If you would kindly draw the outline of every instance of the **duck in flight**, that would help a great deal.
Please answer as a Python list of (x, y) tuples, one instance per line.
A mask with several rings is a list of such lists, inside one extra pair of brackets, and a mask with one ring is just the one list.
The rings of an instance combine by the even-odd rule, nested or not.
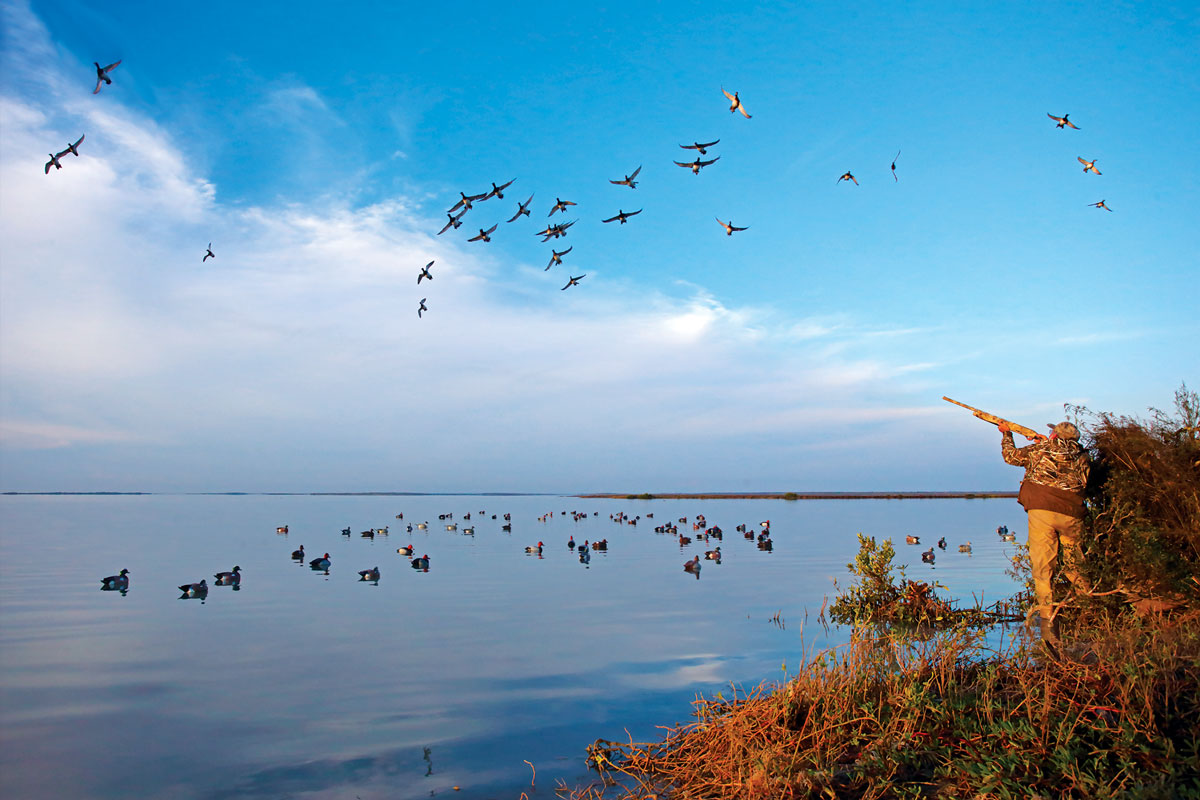
[(733, 226), (731, 222), (727, 223), (722, 221), (718, 218), (716, 218), (718, 222), (726, 231), (726, 236), (732, 236), (733, 231), (743, 231), (749, 228), (747, 227), (741, 227)]
[(440, 235), (444, 233), (452, 227), (456, 229), (461, 226), (461, 218), (467, 213), (465, 208), (457, 217), (451, 212), (447, 212), (448, 220), (445, 226), (441, 229), (437, 235)]
[(510, 186), (516, 179), (513, 179), (499, 186), (492, 182), (492, 189), (481, 198), (481, 200), (486, 200), (493, 196), (503, 200), (503, 190)]
[(121, 59), (102, 68), (97, 62), (93, 62), (96, 68), (97, 78), (97, 82), (93, 94), (99, 93), (102, 85), (110, 85), (112, 81), (108, 74), (112, 70), (121, 64)]
[(552, 238), (566, 237), (567, 233), (567, 229), (576, 223), (577, 219), (570, 222), (549, 226), (543, 231), (537, 234), (544, 237), (542, 241), (545, 242)]
[(55, 167), (57, 169), (61, 170), (62, 166), (59, 160), (62, 154), (49, 153), (49, 160), (45, 166), (45, 174), (49, 173), (51, 166)]
[(426, 301), (427, 298), (422, 298), (419, 304), (418, 315), (421, 319), (423, 312), (427, 310)]
[(472, 203), (476, 201), (483, 201), (487, 196), (487, 194), (473, 195), (469, 196), (460, 191), (461, 199), (452, 206), (448, 213), (452, 213), (457, 209), (461, 207), (466, 211), (472, 208)]
[(576, 286), (583, 277), (586, 277), (586, 273), (576, 277), (570, 277), (568, 283), (560, 290), (564, 291), (572, 286)]
[(1089, 170), (1098, 176), (1102, 174), (1094, 165), (1097, 159), (1089, 161), (1086, 160), (1081, 157), (1077, 157), (1077, 160), (1084, 165), (1083, 170), (1086, 174)]
[(853, 181), (855, 185), (859, 185), (856, 179), (851, 172), (848, 171), (839, 178), (837, 182), (839, 183), (844, 180)]
[(467, 241), (478, 241), (491, 242), (490, 234), (494, 232), (498, 226), (498, 224), (494, 224), (490, 229), (485, 230), (481, 228), (479, 233), (476, 237), (472, 237)]
[(682, 162), (674, 161), (675, 164), (681, 167), (691, 169), (694, 174), (698, 174), (701, 169), (714, 163), (721, 158), (718, 156), (711, 160), (703, 161), (698, 158), (692, 162)]
[(77, 141), (73, 143), (68, 143), (67, 149), (57, 154), (60, 157), (69, 152), (77, 157), (79, 156), (78, 147), (84, 139), (86, 135), (81, 135)]
[(435, 262), (431, 260), (421, 271), (418, 276), (417, 283), (419, 285), (422, 279), (428, 279), (432, 281), (433, 277), (429, 270)]
[(615, 221), (619, 221), (620, 224), (625, 224), (628, 218), (641, 213), (643, 209), (639, 209), (638, 211), (632, 212), (623, 212), (623, 210), (619, 210), (618, 214), (610, 218), (602, 220), (603, 223), (609, 223)]
[(1106, 205), (1105, 200), (1102, 200), (1096, 203), (1089, 204), (1090, 207), (1094, 207), (1111, 212), (1113, 210)]
[(1047, 112), (1047, 116), (1056, 122), (1056, 127), (1060, 129), (1067, 127), (1074, 129), (1079, 130), (1078, 126), (1068, 120), (1068, 114), (1064, 114), (1061, 118)]
[(699, 155), (707, 155), (707, 148), (711, 147), (719, 143), (720, 139), (707, 143), (701, 143), (695, 142), (690, 145), (682, 144), (678, 146), (684, 149), (693, 149), (698, 151)]
[(635, 179), (640, 172), (642, 167), (640, 164), (639, 167), (631, 174), (625, 176), (623, 180), (610, 180), (610, 183), (617, 185), (624, 185), (630, 187), (631, 189), (635, 189), (637, 185)]
[(548, 271), (553, 265), (562, 263), (562, 257), (573, 250), (573, 246), (572, 246), (561, 252), (552, 250), (552, 255), (549, 263), (544, 271)]
[(893, 175), (895, 181), (898, 182), (898, 178), (896, 175), (896, 161), (899, 156), (901, 151), (899, 149), (891, 164), (891, 171)]
[(723, 94), (731, 101), (730, 112), (740, 111), (746, 119), (750, 119), (751, 115), (746, 110), (739, 97), (738, 92), (731, 94), (722, 88)]
[(208, 260), (208, 258), (215, 258), (215, 254), (211, 249), (211, 241), (206, 248), (206, 253), (202, 259), (202, 263)]
[(566, 207), (576, 205), (576, 203), (571, 201), (564, 201), (556, 197), (556, 203), (548, 215), (551, 216), (557, 211), (563, 211), (565, 214)]
[(533, 198), (533, 194), (523, 203), (519, 203), (519, 207), (517, 211), (507, 222), (510, 223), (514, 221), (523, 215), (526, 216), (531, 216), (528, 207)]

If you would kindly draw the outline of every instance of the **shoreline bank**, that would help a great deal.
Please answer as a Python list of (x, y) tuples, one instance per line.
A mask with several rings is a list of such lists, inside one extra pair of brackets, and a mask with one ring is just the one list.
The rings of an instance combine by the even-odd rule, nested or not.
[(719, 499), (756, 499), (811, 500), (846, 499), (850, 500), (871, 499), (970, 499), (1017, 498), (1018, 493), (1013, 491), (982, 491), (980, 492), (827, 492), (715, 493), (608, 493), (582, 494), (574, 496), (587, 499), (694, 499), (698, 500)]

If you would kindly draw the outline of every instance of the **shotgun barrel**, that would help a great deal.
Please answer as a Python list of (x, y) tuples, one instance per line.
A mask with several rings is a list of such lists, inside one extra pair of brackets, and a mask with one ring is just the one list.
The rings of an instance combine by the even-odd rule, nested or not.
[(996, 425), (1005, 425), (1011, 430), (1021, 434), (1028, 439), (1046, 439), (1045, 435), (1025, 426), (1010, 421), (953, 399), (943, 396), (943, 400), (965, 408), (971, 411), (975, 417)]

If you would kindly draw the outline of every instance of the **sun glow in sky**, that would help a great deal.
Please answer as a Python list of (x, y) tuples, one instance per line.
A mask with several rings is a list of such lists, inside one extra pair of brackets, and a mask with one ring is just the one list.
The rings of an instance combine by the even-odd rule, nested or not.
[[(828, 4), (702, 7), (679, 3), (614, 6), (253, 3), (160, 4), (1, 1), (4, 81), (0, 85), (0, 490), (461, 491), (954, 490), (1014, 488), (1020, 473), (1001, 463), (996, 429), (939, 400), (945, 394), (1035, 427), (1062, 418), (1064, 402), (1133, 415), (1167, 405), (1182, 380), (1197, 385), (1200, 174), (1194, 157), (1200, 120), (1200, 16), (1195, 4)], [(504, 197), (476, 203), (459, 228), (437, 236), (454, 201), (512, 179)], [(719, 139), (699, 176), (674, 165), (697, 157), (678, 145)], [(47, 156), (84, 135), (79, 154), (44, 175)], [(534, 234), (549, 222), (576, 220), (567, 237), (544, 243)], [(95, 67), (120, 59), (111, 84), (94, 95)], [(752, 119), (731, 113), (721, 88), (738, 91)], [(1046, 113), (1067, 114), (1080, 130), (1057, 129)], [(637, 189), (611, 184), (641, 166)], [(466, 240), (497, 223), (491, 244)], [(531, 194), (530, 216), (505, 222)], [(1101, 175), (1084, 174), (1078, 158), (1095, 159)], [(624, 225), (599, 220), (642, 208)], [(548, 218), (558, 197), (578, 204)], [(574, 248), (547, 271), (550, 251)], [(748, 228), (727, 236), (716, 218)], [(434, 281), (415, 284), (430, 259)]]

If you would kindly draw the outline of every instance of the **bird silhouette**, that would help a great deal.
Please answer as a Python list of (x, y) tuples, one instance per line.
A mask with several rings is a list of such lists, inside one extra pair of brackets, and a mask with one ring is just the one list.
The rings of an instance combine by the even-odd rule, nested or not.
[(716, 161), (720, 159), (720, 155), (711, 160), (703, 161), (698, 158), (692, 162), (682, 162), (674, 161), (675, 164), (681, 167), (691, 169), (693, 173), (698, 175), (700, 170), (704, 167), (712, 164)]
[(837, 182), (839, 183), (844, 180), (853, 181), (858, 186), (858, 182), (851, 172), (848, 171), (839, 178)]
[(572, 286), (578, 285), (579, 281), (584, 277), (586, 277), (586, 273), (576, 277), (570, 277), (568, 283), (560, 290), (564, 291)]
[(738, 92), (731, 94), (722, 88), (723, 94), (731, 101), (730, 112), (740, 111), (746, 119), (750, 119), (751, 115), (746, 110), (739, 97)]
[(492, 182), (492, 189), (481, 198), (481, 200), (486, 200), (493, 196), (503, 200), (503, 190), (510, 186), (516, 179), (513, 179), (499, 186)]
[(690, 145), (682, 144), (678, 146), (684, 149), (693, 149), (698, 151), (699, 155), (707, 155), (707, 148), (711, 147), (719, 143), (720, 139), (707, 143), (701, 143), (695, 142)]
[(451, 212), (447, 212), (448, 221), (444, 227), (439, 231), (437, 235), (441, 235), (442, 234), (452, 227), (456, 229), (461, 226), (461, 218), (467, 213), (465, 208), (457, 217)]
[(562, 257), (573, 250), (573, 246), (572, 246), (561, 252), (552, 250), (552, 255), (550, 261), (544, 271), (548, 271), (553, 265), (562, 263)]
[(481, 228), (478, 235), (470, 238), (468, 241), (478, 241), (491, 242), (490, 234), (494, 232), (498, 226), (498, 224), (494, 224), (490, 229), (485, 230)]
[(533, 198), (532, 193), (525, 203), (519, 203), (519, 207), (517, 211), (507, 222), (511, 223), (523, 215), (526, 216), (531, 216), (528, 207)]
[(449, 211), (451, 213), (460, 207), (464, 208), (464, 211), (472, 208), (472, 203), (476, 201), (482, 201), (488, 195), (482, 194), (469, 196), (460, 191), (461, 199), (453, 205)]
[(639, 209), (638, 211), (632, 212), (623, 212), (623, 210), (619, 210), (618, 214), (610, 218), (602, 220), (603, 223), (609, 223), (615, 221), (619, 221), (620, 224), (625, 224), (628, 218), (641, 213), (643, 209)]
[(211, 249), (211, 241), (206, 248), (206, 253), (202, 259), (202, 263), (206, 261), (209, 258), (215, 258), (215, 255)]
[(423, 312), (427, 310), (426, 301), (427, 298), (422, 298), (419, 305), (418, 314), (419, 318), (423, 318), (422, 317)]
[(435, 262), (431, 260), (420, 272), (417, 279), (417, 284), (419, 285), (422, 279), (428, 279), (432, 281), (433, 277), (429, 270)]
[(60, 157), (69, 152), (77, 157), (79, 156), (78, 147), (83, 141), (86, 135), (81, 135), (77, 141), (73, 143), (68, 143), (67, 149), (57, 154)]
[(61, 154), (49, 153), (49, 160), (45, 166), (45, 174), (49, 173), (51, 166), (55, 167), (57, 169), (61, 170), (62, 166), (59, 160)]
[(633, 173), (625, 176), (623, 180), (610, 180), (610, 183), (617, 185), (624, 185), (632, 188), (636, 188), (636, 181), (634, 180), (640, 172), (642, 166), (640, 165)]
[(1083, 170), (1086, 174), (1089, 170), (1098, 176), (1102, 174), (1094, 165), (1097, 159), (1089, 161), (1086, 160), (1081, 157), (1077, 157), (1077, 160), (1084, 165)]
[(723, 222), (718, 218), (715, 218), (718, 222), (726, 231), (727, 236), (732, 236), (733, 231), (745, 231), (749, 226), (743, 227), (732, 226), (731, 220), (729, 223)]
[(893, 175), (895, 181), (898, 182), (898, 178), (896, 175), (896, 161), (899, 156), (901, 151), (899, 149), (891, 164), (891, 171)]
[(561, 211), (565, 212), (567, 206), (577, 205), (576, 203), (571, 201), (564, 201), (556, 197), (556, 203), (547, 216), (552, 216), (557, 211)]
[(1090, 204), (1088, 206), (1094, 207), (1111, 212), (1113, 210), (1106, 205), (1105, 200), (1102, 200), (1096, 203)]
[(93, 94), (100, 92), (102, 84), (110, 85), (112, 81), (108, 74), (112, 70), (121, 64), (121, 59), (102, 68), (97, 62), (93, 62), (96, 68), (97, 78), (97, 82)]
[(1060, 129), (1068, 127), (1079, 130), (1078, 126), (1068, 120), (1068, 114), (1064, 114), (1061, 118), (1047, 112), (1047, 116), (1056, 122), (1056, 127)]

